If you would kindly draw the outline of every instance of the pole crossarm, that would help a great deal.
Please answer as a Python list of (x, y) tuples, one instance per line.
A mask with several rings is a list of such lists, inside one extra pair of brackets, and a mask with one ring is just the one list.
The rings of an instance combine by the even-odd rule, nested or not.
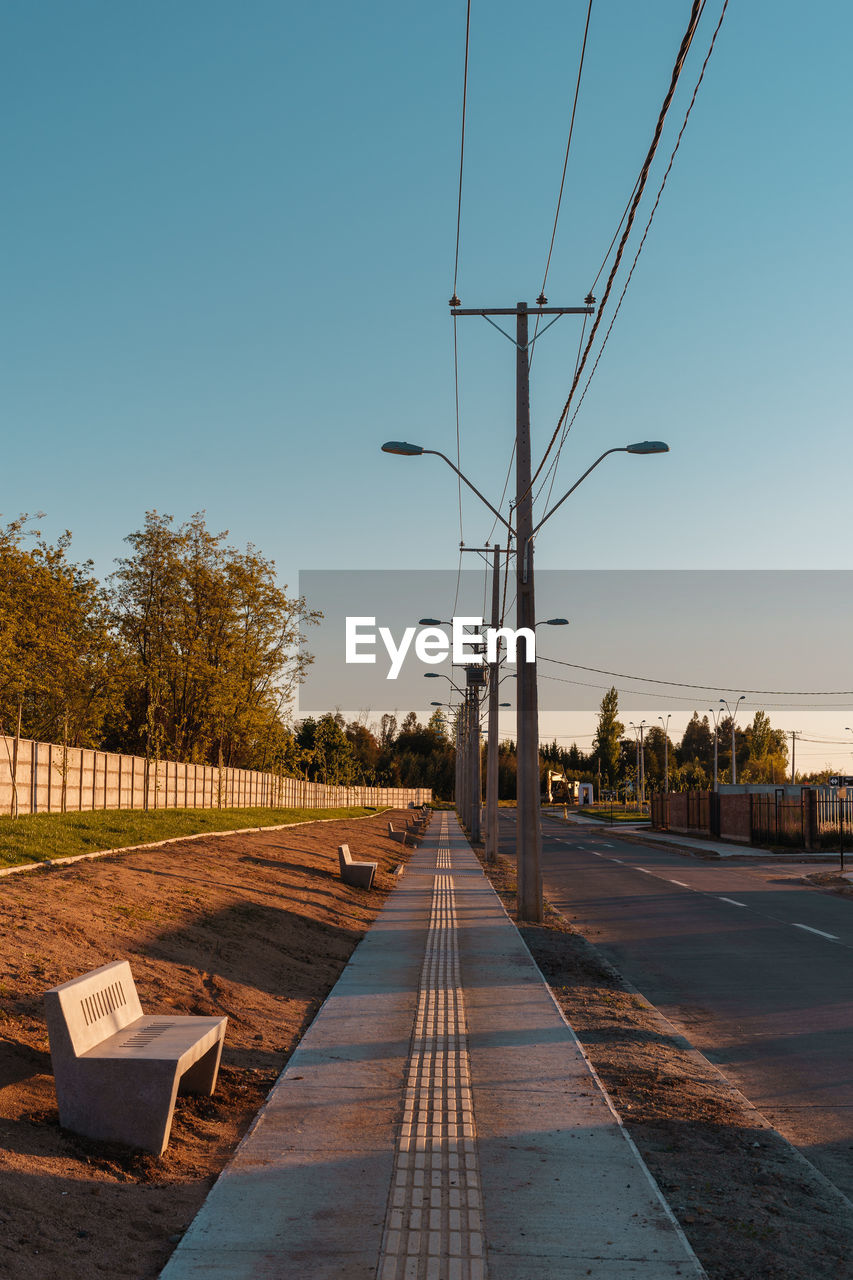
[[(525, 340), (524, 350), (531, 349), (542, 336), (562, 315), (593, 315), (594, 308), (590, 306), (581, 307), (541, 307), (528, 309), (526, 314), (538, 316), (551, 315), (555, 318), (537, 332), (531, 341)], [(518, 315), (518, 308), (479, 308), (465, 309), (461, 308), (451, 308), (451, 316), (478, 316), (483, 318), (512, 343), (518, 349), (519, 339), (514, 337), (491, 319), (492, 316)]]
[[(531, 315), (564, 315), (568, 314), (589, 315), (594, 314), (594, 308), (590, 306), (581, 306), (579, 307), (540, 307), (526, 308), (526, 314)], [(453, 316), (479, 316), (486, 317), (492, 315), (518, 315), (518, 307), (511, 308), (474, 308), (470, 309), (454, 308), (450, 311)]]

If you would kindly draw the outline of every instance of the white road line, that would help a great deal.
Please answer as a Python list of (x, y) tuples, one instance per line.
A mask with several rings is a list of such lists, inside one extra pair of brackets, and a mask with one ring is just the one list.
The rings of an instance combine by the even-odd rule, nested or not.
[(689, 888), (691, 887), (687, 884), (674, 879), (670, 879), (669, 883), (672, 883), (681, 887)]
[(646, 874), (648, 874), (652, 875), (653, 873), (647, 869), (642, 867), (640, 867), (634, 868)]
[(840, 941), (839, 937), (801, 923), (791, 922), (794, 927), (802, 929), (827, 939), (829, 940)]
[(725, 897), (720, 896), (719, 899), (720, 900), (739, 907), (746, 907), (747, 904)]
[(624, 864), (621, 859), (615, 858), (616, 857), (609, 859), (612, 861), (621, 864), (619, 865), (624, 865)]

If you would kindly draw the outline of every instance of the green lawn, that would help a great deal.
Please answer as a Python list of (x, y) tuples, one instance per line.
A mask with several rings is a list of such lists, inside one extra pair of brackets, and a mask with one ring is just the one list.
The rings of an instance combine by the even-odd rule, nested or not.
[[(607, 823), (611, 823), (611, 814), (613, 823), (626, 822), (634, 823), (651, 821), (648, 813), (641, 814), (633, 807), (629, 806), (624, 808), (620, 805), (614, 805), (612, 811), (609, 805), (603, 804), (590, 806), (574, 807), (569, 809), (570, 814), (574, 813), (586, 818), (596, 819)], [(563, 806), (559, 805), (550, 806), (555, 812), (557, 816), (562, 816)]]
[(0, 818), (0, 867), (147, 843), (190, 834), (338, 818), (363, 816), (375, 810), (355, 807), (323, 810), (257, 808), (136, 811), (132, 810), (112, 810), (24, 816), (17, 819)]

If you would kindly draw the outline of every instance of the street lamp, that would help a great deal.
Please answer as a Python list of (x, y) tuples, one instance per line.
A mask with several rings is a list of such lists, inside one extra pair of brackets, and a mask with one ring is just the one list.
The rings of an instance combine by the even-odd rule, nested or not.
[(644, 757), (643, 736), (646, 723), (644, 719), (638, 727), (634, 723), (630, 721), (630, 727), (634, 728), (637, 745), (637, 770), (638, 792), (638, 808), (641, 813), (644, 807)]
[(668, 724), (672, 714), (668, 714), (665, 723), (662, 716), (657, 716), (664, 728), (665, 739), (664, 743), (665, 753), (665, 794), (668, 794)]
[(716, 793), (718, 789), (718, 735), (719, 723), (722, 717), (722, 712), (720, 708), (709, 708), (709, 711), (712, 716), (714, 723), (714, 777), (713, 789)]
[[(536, 525), (532, 525), (532, 501), (529, 464), (529, 421), (525, 407), (524, 463), (517, 435), (517, 528), (513, 527), (445, 454), (403, 441), (389, 441), (381, 446), (384, 452), (405, 456), (435, 455), (441, 458), (516, 539), (517, 625), (522, 647), (518, 685), (517, 733), (517, 826), (518, 914), (520, 918), (540, 923), (543, 917), (541, 859), (538, 706), (538, 696), (535, 651), (530, 655), (523, 632), (535, 629), (535, 609), (533, 559), (533, 540), (536, 533), (599, 464), (611, 453), (624, 452), (640, 455), (669, 452), (669, 446), (661, 441), (645, 441), (605, 450)], [(526, 341), (519, 338), (518, 361), (526, 373), (528, 356)]]
[(745, 700), (745, 695), (740, 695), (735, 705), (734, 712), (732, 712), (727, 701), (721, 697), (720, 702), (725, 706), (731, 720), (732, 752), (732, 761), (731, 765), (732, 781), (732, 785), (736, 784), (735, 724), (735, 720), (740, 701)]

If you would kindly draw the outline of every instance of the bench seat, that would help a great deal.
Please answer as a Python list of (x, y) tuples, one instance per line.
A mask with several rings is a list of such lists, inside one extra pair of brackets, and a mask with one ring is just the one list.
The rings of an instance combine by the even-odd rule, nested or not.
[(214, 1016), (143, 1015), (128, 961), (116, 961), (49, 990), (44, 997), (61, 1126), (91, 1138), (119, 1142), (160, 1154), (168, 1143), (177, 1093), (213, 1094), (220, 1062), (227, 1018)]
[(378, 866), (376, 862), (357, 861), (352, 858), (347, 844), (341, 844), (339, 848), (339, 863), (341, 880), (345, 883), (370, 890)]

